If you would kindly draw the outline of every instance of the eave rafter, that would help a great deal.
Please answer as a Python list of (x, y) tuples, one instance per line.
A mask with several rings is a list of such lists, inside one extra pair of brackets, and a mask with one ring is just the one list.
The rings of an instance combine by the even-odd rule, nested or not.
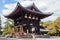
[[(24, 7), (18, 2), (16, 7), (14, 11), (10, 14), (7, 16), (5, 17), (9, 18), (14, 19), (15, 15), (19, 14), (19, 12), (25, 13), (23, 12), (27, 13), (28, 12), (34, 15), (36, 15), (41, 19), (49, 16), (53, 14), (54, 13), (50, 13), (46, 14), (42, 12), (35, 11), (28, 9)], [(36, 10), (38, 10), (34, 4), (33, 2), (33, 5), (30, 6), (34, 6), (32, 7), (36, 8)]]

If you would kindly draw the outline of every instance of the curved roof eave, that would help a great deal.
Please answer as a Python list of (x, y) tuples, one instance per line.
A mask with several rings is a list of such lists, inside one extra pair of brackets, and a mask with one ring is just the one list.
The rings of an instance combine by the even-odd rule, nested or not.
[[(20, 9), (21, 9), (27, 12), (30, 12), (39, 16), (42, 16), (41, 19), (49, 16), (53, 14), (53, 13), (46, 14), (38, 12), (28, 9), (24, 8), (20, 3), (17, 3), (17, 5), (15, 9), (12, 13), (5, 17), (11, 18), (13, 15), (17, 14), (17, 11), (18, 13)], [(43, 18), (43, 16), (44, 16), (44, 17)]]

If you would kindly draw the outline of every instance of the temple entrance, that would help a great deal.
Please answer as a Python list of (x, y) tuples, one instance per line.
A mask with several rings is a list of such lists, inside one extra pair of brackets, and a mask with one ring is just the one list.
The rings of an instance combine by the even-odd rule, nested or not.
[(23, 28), (24, 32), (27, 33), (33, 33), (31, 32), (35, 31), (35, 27), (32, 25), (24, 25)]
[(28, 25), (23, 25), (23, 29), (25, 33), (27, 33), (28, 27)]
[(39, 34), (40, 30), (40, 26), (39, 28), (40, 24), (39, 26), (40, 22), (39, 24), (40, 20), (53, 14), (54, 13), (48, 13), (46, 14), (42, 12), (36, 7), (34, 3), (31, 5), (27, 7), (25, 7), (21, 6), (21, 5), (18, 1), (17, 6), (15, 9), (10, 15), (6, 16), (5, 17), (9, 18), (13, 20), (14, 20), (14, 24), (16, 33), (20, 34), (18, 35), (23, 35), (25, 33), (34, 33)]
[(15, 27), (15, 30), (18, 36), (20, 36), (24, 34), (23, 25), (19, 25)]
[(36, 33), (36, 26), (35, 28), (32, 24), (28, 26), (29, 25), (24, 24), (22, 25), (18, 25), (15, 29), (17, 30), (15, 31), (22, 34), (25, 33)]

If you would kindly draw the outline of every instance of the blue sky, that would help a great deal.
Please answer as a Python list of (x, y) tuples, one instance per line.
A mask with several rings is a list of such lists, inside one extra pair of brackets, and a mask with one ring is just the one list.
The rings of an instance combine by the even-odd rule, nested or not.
[(12, 4), (16, 2), (17, 1), (11, 0), (0, 0), (0, 14), (2, 14), (2, 10), (7, 9), (3, 6), (6, 4), (11, 4), (12, 2)]
[[(26, 6), (30, 5), (34, 2), (38, 9), (45, 13), (51, 12), (55, 13), (54, 14), (42, 20), (42, 21), (46, 21), (50, 20), (53, 21), (58, 17), (60, 16), (60, 0), (0, 0), (0, 14), (3, 15), (8, 15), (15, 9), (17, 2), (20, 2), (22, 6)], [(5, 21), (4, 17), (2, 15), (2, 20)]]

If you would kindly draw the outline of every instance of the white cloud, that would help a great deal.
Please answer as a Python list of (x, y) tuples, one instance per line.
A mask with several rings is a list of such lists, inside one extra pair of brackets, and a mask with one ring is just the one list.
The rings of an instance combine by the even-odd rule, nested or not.
[(28, 1), (32, 1), (30, 0), (16, 0), (15, 1), (19, 2)]
[(1, 27), (3, 28), (5, 26), (6, 18), (1, 14), (0, 13), (1, 21)]
[(6, 9), (2, 10), (3, 14), (4, 16), (5, 14), (5, 16), (10, 14), (15, 8), (16, 7), (16, 3), (14, 4), (6, 4), (4, 5)]
[(38, 8), (40, 8), (47, 5), (47, 2), (45, 1), (46, 2), (42, 1), (34, 1), (34, 2)]
[(24, 1), (25, 0), (14, 0), (18, 2)]
[(47, 21), (52, 21), (56, 20), (58, 16), (49, 16), (51, 17), (47, 17), (43, 19), (40, 20), (44, 22)]
[[(55, 20), (59, 15), (60, 17), (60, 7), (59, 3), (60, 5), (60, 0), (34, 0), (30, 1), (22, 0), (23, 1), (19, 0), (15, 0), (15, 1), (19, 1), (22, 5), (22, 6), (26, 6), (30, 5), (34, 2), (36, 6), (40, 9), (43, 9), (42, 11), (45, 12), (54, 12), (54, 14), (52, 16), (45, 19), (44, 18), (44, 20), (48, 19), (46, 20)], [(3, 14), (6, 14), (7, 15), (11, 13), (14, 9), (16, 5), (16, 3), (14, 4), (5, 4), (5, 8), (8, 8), (3, 10)], [(44, 9), (45, 8), (45, 11)], [(51, 17), (52, 17), (52, 18), (51, 19)]]
[(21, 5), (25, 7), (30, 6), (28, 5), (32, 5), (33, 1), (24, 1), (19, 3), (21, 4)]
[(55, 11), (60, 9), (60, 1), (54, 1), (56, 2), (52, 2), (48, 4), (47, 9), (46, 11), (51, 12), (51, 11), (54, 12), (55, 12)]
[[(3, 6), (7, 9), (2, 10), (3, 15), (7, 16), (8, 15), (15, 9), (16, 5), (16, 3), (12, 4), (6, 4)], [(5, 25), (4, 22), (6, 22), (6, 18), (3, 16), (1, 16), (2, 21), (2, 25), (1, 25), (3, 29)]]

